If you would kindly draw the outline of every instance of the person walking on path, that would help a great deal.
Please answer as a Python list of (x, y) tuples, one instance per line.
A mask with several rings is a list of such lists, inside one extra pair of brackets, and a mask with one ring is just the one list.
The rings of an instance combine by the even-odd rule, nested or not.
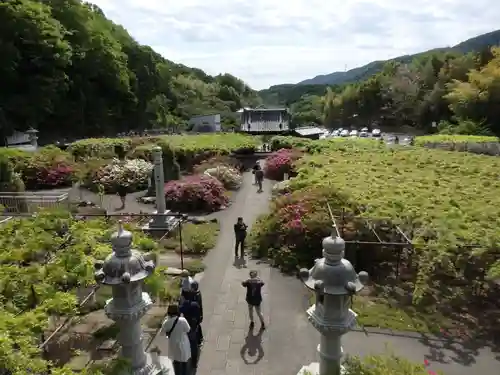
[(194, 294), (192, 291), (188, 293), (188, 298), (184, 300), (184, 301), (180, 307), (180, 312), (186, 319), (191, 329), (188, 334), (189, 341), (191, 354), (191, 361), (193, 368), (197, 368), (198, 361), (199, 355), (199, 330), (201, 317), (200, 308), (199, 304), (194, 300)]
[(120, 184), (117, 188), (117, 192), (119, 196), (121, 202), (121, 206), (117, 209), (119, 211), (124, 210), (126, 206), (126, 197), (128, 192), (128, 188), (125, 183), (120, 183)]
[(180, 275), (181, 276), (180, 285), (180, 295), (179, 304), (181, 305), (184, 300), (189, 298), (187, 297), (192, 290), (192, 284), (194, 281), (187, 270), (183, 270)]
[(238, 258), (238, 251), (239, 249), (239, 254), (241, 258), (244, 258), (244, 253), (245, 241), (247, 234), (247, 225), (243, 222), (243, 218), (242, 217), (238, 217), (237, 222), (234, 226), (235, 240), (235, 258)]
[(193, 300), (198, 303), (199, 307), (200, 316), (198, 330), (197, 329), (198, 336), (197, 338), (199, 347), (200, 346), (204, 345), (203, 344), (204, 339), (201, 324), (203, 321), (203, 309), (202, 296), (200, 291), (199, 290), (199, 285), (197, 281), (193, 281), (191, 285), (192, 291)]
[(246, 288), (246, 301), (248, 305), (249, 316), (250, 320), (250, 328), (253, 329), (254, 325), (254, 309), (261, 323), (261, 329), (265, 329), (265, 325), (263, 315), (261, 309), (262, 299), (262, 288), (265, 284), (258, 276), (257, 271), (253, 270), (249, 272), (250, 278), (242, 282), (242, 286)]
[(190, 332), (191, 328), (187, 320), (180, 313), (178, 305), (169, 305), (167, 312), (167, 317), (162, 325), (162, 331), (168, 339), (168, 356), (172, 361), (175, 375), (189, 375), (189, 361), (191, 358), (191, 349), (188, 334)]
[(264, 171), (261, 169), (259, 169), (255, 171), (255, 177), (257, 182), (258, 188), (257, 192), (260, 193), (263, 191), (262, 185), (263, 187)]
[(257, 177), (257, 173), (255, 173), (259, 170), (261, 170), (260, 162), (258, 160), (252, 169), (252, 173), (254, 174), (254, 185), (258, 185)]

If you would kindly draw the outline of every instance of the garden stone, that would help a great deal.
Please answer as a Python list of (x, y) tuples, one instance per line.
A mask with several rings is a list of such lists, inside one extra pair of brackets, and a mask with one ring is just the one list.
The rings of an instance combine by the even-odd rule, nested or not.
[(213, 218), (209, 219), (204, 217), (188, 217), (187, 221), (193, 224), (197, 225), (209, 223), (216, 223), (218, 222), (217, 218)]
[(194, 225), (204, 224), (208, 222), (208, 220), (206, 218), (202, 217), (187, 217), (189, 218), (187, 220), (191, 223), (196, 224)]
[(82, 201), (78, 203), (78, 207), (96, 207), (96, 204), (90, 201)]
[(154, 204), (156, 201), (156, 197), (152, 196), (143, 196), (145, 197), (141, 197), (140, 200), (142, 203), (149, 204)]

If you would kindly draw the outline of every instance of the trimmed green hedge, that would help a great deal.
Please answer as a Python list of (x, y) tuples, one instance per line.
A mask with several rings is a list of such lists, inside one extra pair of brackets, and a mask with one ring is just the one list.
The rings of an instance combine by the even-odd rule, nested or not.
[(418, 146), (434, 149), (440, 149), (450, 151), (466, 152), (494, 156), (500, 155), (500, 142), (498, 137), (462, 135), (432, 135), (430, 136), (425, 136), (417, 137), (415, 144)]

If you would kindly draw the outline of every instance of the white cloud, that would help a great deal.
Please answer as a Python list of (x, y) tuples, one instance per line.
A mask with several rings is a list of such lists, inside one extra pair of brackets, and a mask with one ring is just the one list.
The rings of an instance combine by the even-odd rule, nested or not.
[(211, 74), (227, 72), (243, 79), (254, 88), (261, 89), (274, 84), (293, 83), (321, 74), (358, 67), (371, 61), (422, 51), (433, 48), (453, 45), (476, 35), (492, 31), (499, 27), (500, 11), (500, 2), (496, 0), (376, 0), (184, 0), (177, 2), (158, 0), (90, 0), (102, 9), (109, 18), (122, 25), (140, 42), (151, 46), (170, 60), (202, 69)]

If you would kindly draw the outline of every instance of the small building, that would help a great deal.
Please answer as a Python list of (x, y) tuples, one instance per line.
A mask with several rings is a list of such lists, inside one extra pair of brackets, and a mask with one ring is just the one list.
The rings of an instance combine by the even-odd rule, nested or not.
[(315, 140), (320, 139), (320, 136), (324, 134), (325, 130), (326, 129), (318, 127), (314, 127), (308, 126), (310, 127), (303, 127), (297, 128), (293, 130), (293, 135), (304, 138), (306, 138)]
[(206, 133), (217, 132), (221, 132), (221, 114), (212, 114), (210, 115), (203, 115), (192, 117), (189, 121), (189, 125), (192, 132)]
[(11, 136), (6, 137), (5, 142), (7, 147), (20, 149), (24, 151), (36, 151), (38, 148), (38, 139), (37, 135), (38, 131), (32, 128), (24, 132), (14, 131)]
[(240, 132), (259, 134), (278, 134), (288, 132), (290, 128), (290, 114), (287, 108), (275, 108), (271, 109), (265, 108), (257, 108), (253, 109), (249, 108), (243, 108), (239, 111), (240, 117)]

